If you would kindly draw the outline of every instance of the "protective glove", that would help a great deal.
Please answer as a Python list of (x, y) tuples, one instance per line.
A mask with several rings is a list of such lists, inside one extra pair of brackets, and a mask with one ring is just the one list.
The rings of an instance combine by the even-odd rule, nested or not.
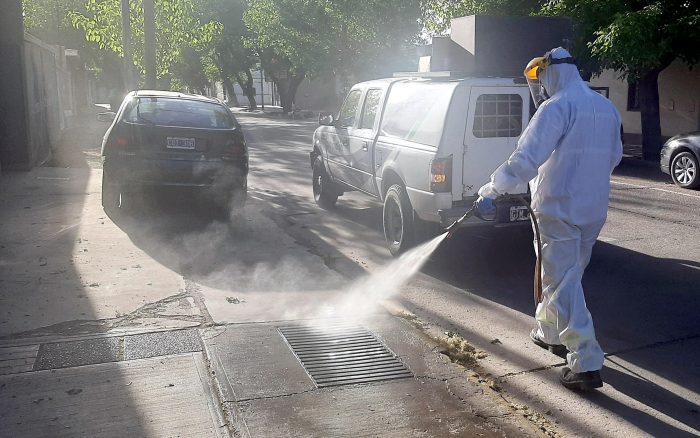
[(474, 203), (474, 214), (482, 220), (491, 221), (495, 220), (496, 216), (496, 207), (494, 199), (486, 197), (480, 196)]

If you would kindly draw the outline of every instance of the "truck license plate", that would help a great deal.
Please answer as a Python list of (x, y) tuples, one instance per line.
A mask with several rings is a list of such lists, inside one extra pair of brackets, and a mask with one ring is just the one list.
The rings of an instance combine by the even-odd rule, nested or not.
[(167, 148), (172, 149), (182, 149), (191, 150), (195, 149), (195, 138), (171, 137), (167, 137)]
[(510, 206), (510, 221), (512, 222), (529, 220), (529, 214), (528, 210), (526, 206)]

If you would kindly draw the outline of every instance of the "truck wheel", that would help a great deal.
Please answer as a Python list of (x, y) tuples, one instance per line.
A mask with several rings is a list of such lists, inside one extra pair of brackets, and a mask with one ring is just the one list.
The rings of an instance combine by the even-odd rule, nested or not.
[(415, 233), (413, 211), (405, 187), (399, 184), (394, 184), (388, 190), (385, 196), (383, 211), (383, 220), (384, 234), (388, 244), (390, 253), (395, 256), (401, 254), (415, 244)]
[(324, 209), (330, 209), (334, 207), (337, 201), (339, 195), (339, 191), (335, 183), (331, 181), (324, 167), (321, 157), (317, 157), (314, 162), (313, 167), (313, 175), (312, 183), (314, 199), (319, 206)]
[(102, 205), (105, 211), (114, 211), (120, 207), (120, 189), (118, 184), (114, 182), (110, 176), (106, 168), (103, 172), (102, 183)]

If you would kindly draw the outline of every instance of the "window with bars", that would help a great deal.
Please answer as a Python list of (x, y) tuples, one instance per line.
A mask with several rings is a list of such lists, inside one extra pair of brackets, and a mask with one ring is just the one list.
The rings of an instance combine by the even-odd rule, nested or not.
[(522, 132), (522, 114), (523, 104), (522, 97), (517, 94), (483, 94), (477, 98), (474, 118), (473, 135), (478, 138), (509, 137), (517, 137)]

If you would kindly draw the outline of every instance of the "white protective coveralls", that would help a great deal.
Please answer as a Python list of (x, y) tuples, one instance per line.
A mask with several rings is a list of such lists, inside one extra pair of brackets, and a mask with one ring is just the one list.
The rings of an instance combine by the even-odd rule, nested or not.
[[(622, 154), (619, 113), (611, 102), (588, 87), (573, 64), (554, 64), (540, 72), (540, 78), (550, 98), (543, 102), (520, 137), (517, 147), (508, 160), (496, 169), (489, 182), (478, 191), (480, 196), (494, 198), (500, 194), (513, 193), (519, 184), (529, 181), (532, 198), (531, 205), (539, 222), (543, 246), (541, 257), (543, 274), (543, 301), (536, 308), (537, 337), (549, 344), (562, 344), (568, 348), (567, 362), (573, 373), (601, 370), (604, 360), (603, 353), (596, 339), (592, 319), (586, 305), (581, 280), (590, 259), (592, 248), (606, 220), (609, 196), (609, 183), (612, 170), (619, 164)], [(552, 53), (553, 58), (560, 59), (571, 56), (564, 48), (557, 48)]]

